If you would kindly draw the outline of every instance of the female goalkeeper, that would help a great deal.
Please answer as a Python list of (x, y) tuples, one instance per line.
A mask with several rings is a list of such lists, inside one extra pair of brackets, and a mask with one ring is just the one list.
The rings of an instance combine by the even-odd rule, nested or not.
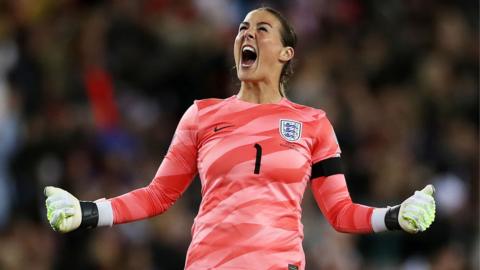
[(195, 101), (181, 119), (169, 149), (154, 178), (148, 186), (111, 199), (92, 202), (80, 201), (65, 190), (49, 186), (45, 189), (48, 220), (55, 231), (65, 233), (76, 229), (125, 223), (147, 218), (163, 213), (181, 196), (198, 172), (202, 186), (202, 201), (192, 228), (192, 240), (186, 256), (185, 269), (305, 269), (305, 257), (302, 247), (303, 229), (301, 222), (301, 202), (308, 181), (320, 209), (334, 228), (340, 232), (361, 233), (401, 230), (412, 233), (426, 230), (434, 220), (435, 206), (433, 187), (429, 185), (396, 207), (376, 208), (352, 203), (341, 167), (340, 149), (332, 126), (322, 110), (296, 104), (285, 98), (284, 81), (289, 74), (297, 38), (292, 28), (282, 15), (270, 8), (264, 7), (250, 12), (240, 24), (233, 50), (237, 75), (241, 83), (238, 94), (226, 99), (209, 99)]

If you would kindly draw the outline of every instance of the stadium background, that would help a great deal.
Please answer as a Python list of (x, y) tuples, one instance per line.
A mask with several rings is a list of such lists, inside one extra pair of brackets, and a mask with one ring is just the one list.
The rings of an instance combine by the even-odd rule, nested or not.
[[(259, 5), (258, 1), (160, 0), (127, 1), (33, 0), (0, 0), (0, 269), (182, 269), (192, 222), (200, 200), (200, 181), (195, 181), (181, 199), (165, 215), (137, 223), (62, 235), (52, 232), (45, 217), (43, 186), (54, 185), (65, 188), (84, 201), (115, 196), (149, 183), (170, 143), (177, 121), (193, 99), (230, 96), (238, 90), (233, 64), (232, 47), (238, 24), (249, 9)], [(325, 109), (336, 129), (348, 170), (347, 180), (354, 201), (375, 206), (395, 205), (429, 182), (437, 187), (437, 219), (428, 232), (413, 236), (398, 232), (361, 236), (336, 233), (326, 223), (307, 188), (304, 201), (305, 247), (308, 269), (479, 269), (478, 199), (479, 59), (477, 1), (405, 0), (379, 1), (342, 0), (290, 1), (270, 1), (291, 20), (299, 36), (299, 45), (296, 51), (296, 72), (288, 87), (288, 95), (293, 101)]]

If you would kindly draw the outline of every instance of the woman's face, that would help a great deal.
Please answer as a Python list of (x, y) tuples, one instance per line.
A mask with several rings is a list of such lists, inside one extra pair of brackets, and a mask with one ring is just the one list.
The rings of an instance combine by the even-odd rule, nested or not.
[(234, 49), (234, 56), (238, 79), (243, 82), (268, 81), (279, 81), (281, 71), (284, 63), (293, 57), (293, 49), (289, 47), (284, 47), (281, 40), (281, 23), (274, 15), (267, 11), (263, 10), (254, 10), (247, 14), (244, 20), (239, 26), (239, 30), (235, 40)]

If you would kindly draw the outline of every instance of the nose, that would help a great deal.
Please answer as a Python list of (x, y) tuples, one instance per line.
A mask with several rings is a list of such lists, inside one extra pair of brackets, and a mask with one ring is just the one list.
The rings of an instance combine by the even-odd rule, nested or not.
[(253, 33), (249, 30), (246, 30), (244, 33), (244, 37), (245, 39), (250, 38), (248, 39), (253, 39), (254, 37)]

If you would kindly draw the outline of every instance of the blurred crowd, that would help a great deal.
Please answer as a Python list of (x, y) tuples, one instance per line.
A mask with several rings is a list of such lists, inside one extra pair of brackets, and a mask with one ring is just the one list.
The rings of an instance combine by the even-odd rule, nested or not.
[(287, 86), (287, 96), (293, 101), (325, 110), (334, 126), (343, 152), (349, 189), (354, 202), (381, 207), (397, 204), (428, 183), (436, 185), (437, 219), (427, 232), (415, 236), (399, 232), (365, 235), (338, 234), (326, 222), (307, 188), (303, 201), (304, 245), (308, 269), (406, 269), (410, 270), (445, 269), (479, 269), (479, 102), (478, 2), (469, 0), (394, 0), (390, 1), (356, 0), (245, 1), (237, 0), (5, 0), (0, 2), (0, 269), (182, 269), (190, 237), (190, 229), (200, 201), (200, 182), (195, 180), (180, 200), (163, 215), (141, 222), (62, 235), (53, 232), (46, 221), (43, 188), (47, 185), (61, 186), (84, 201), (112, 197), (149, 184), (167, 150), (178, 120), (194, 99), (213, 97), (225, 98), (235, 94), (240, 87), (233, 68), (233, 42), (239, 24), (249, 9), (268, 4), (282, 11), (292, 22), (299, 36), (294, 75)]

